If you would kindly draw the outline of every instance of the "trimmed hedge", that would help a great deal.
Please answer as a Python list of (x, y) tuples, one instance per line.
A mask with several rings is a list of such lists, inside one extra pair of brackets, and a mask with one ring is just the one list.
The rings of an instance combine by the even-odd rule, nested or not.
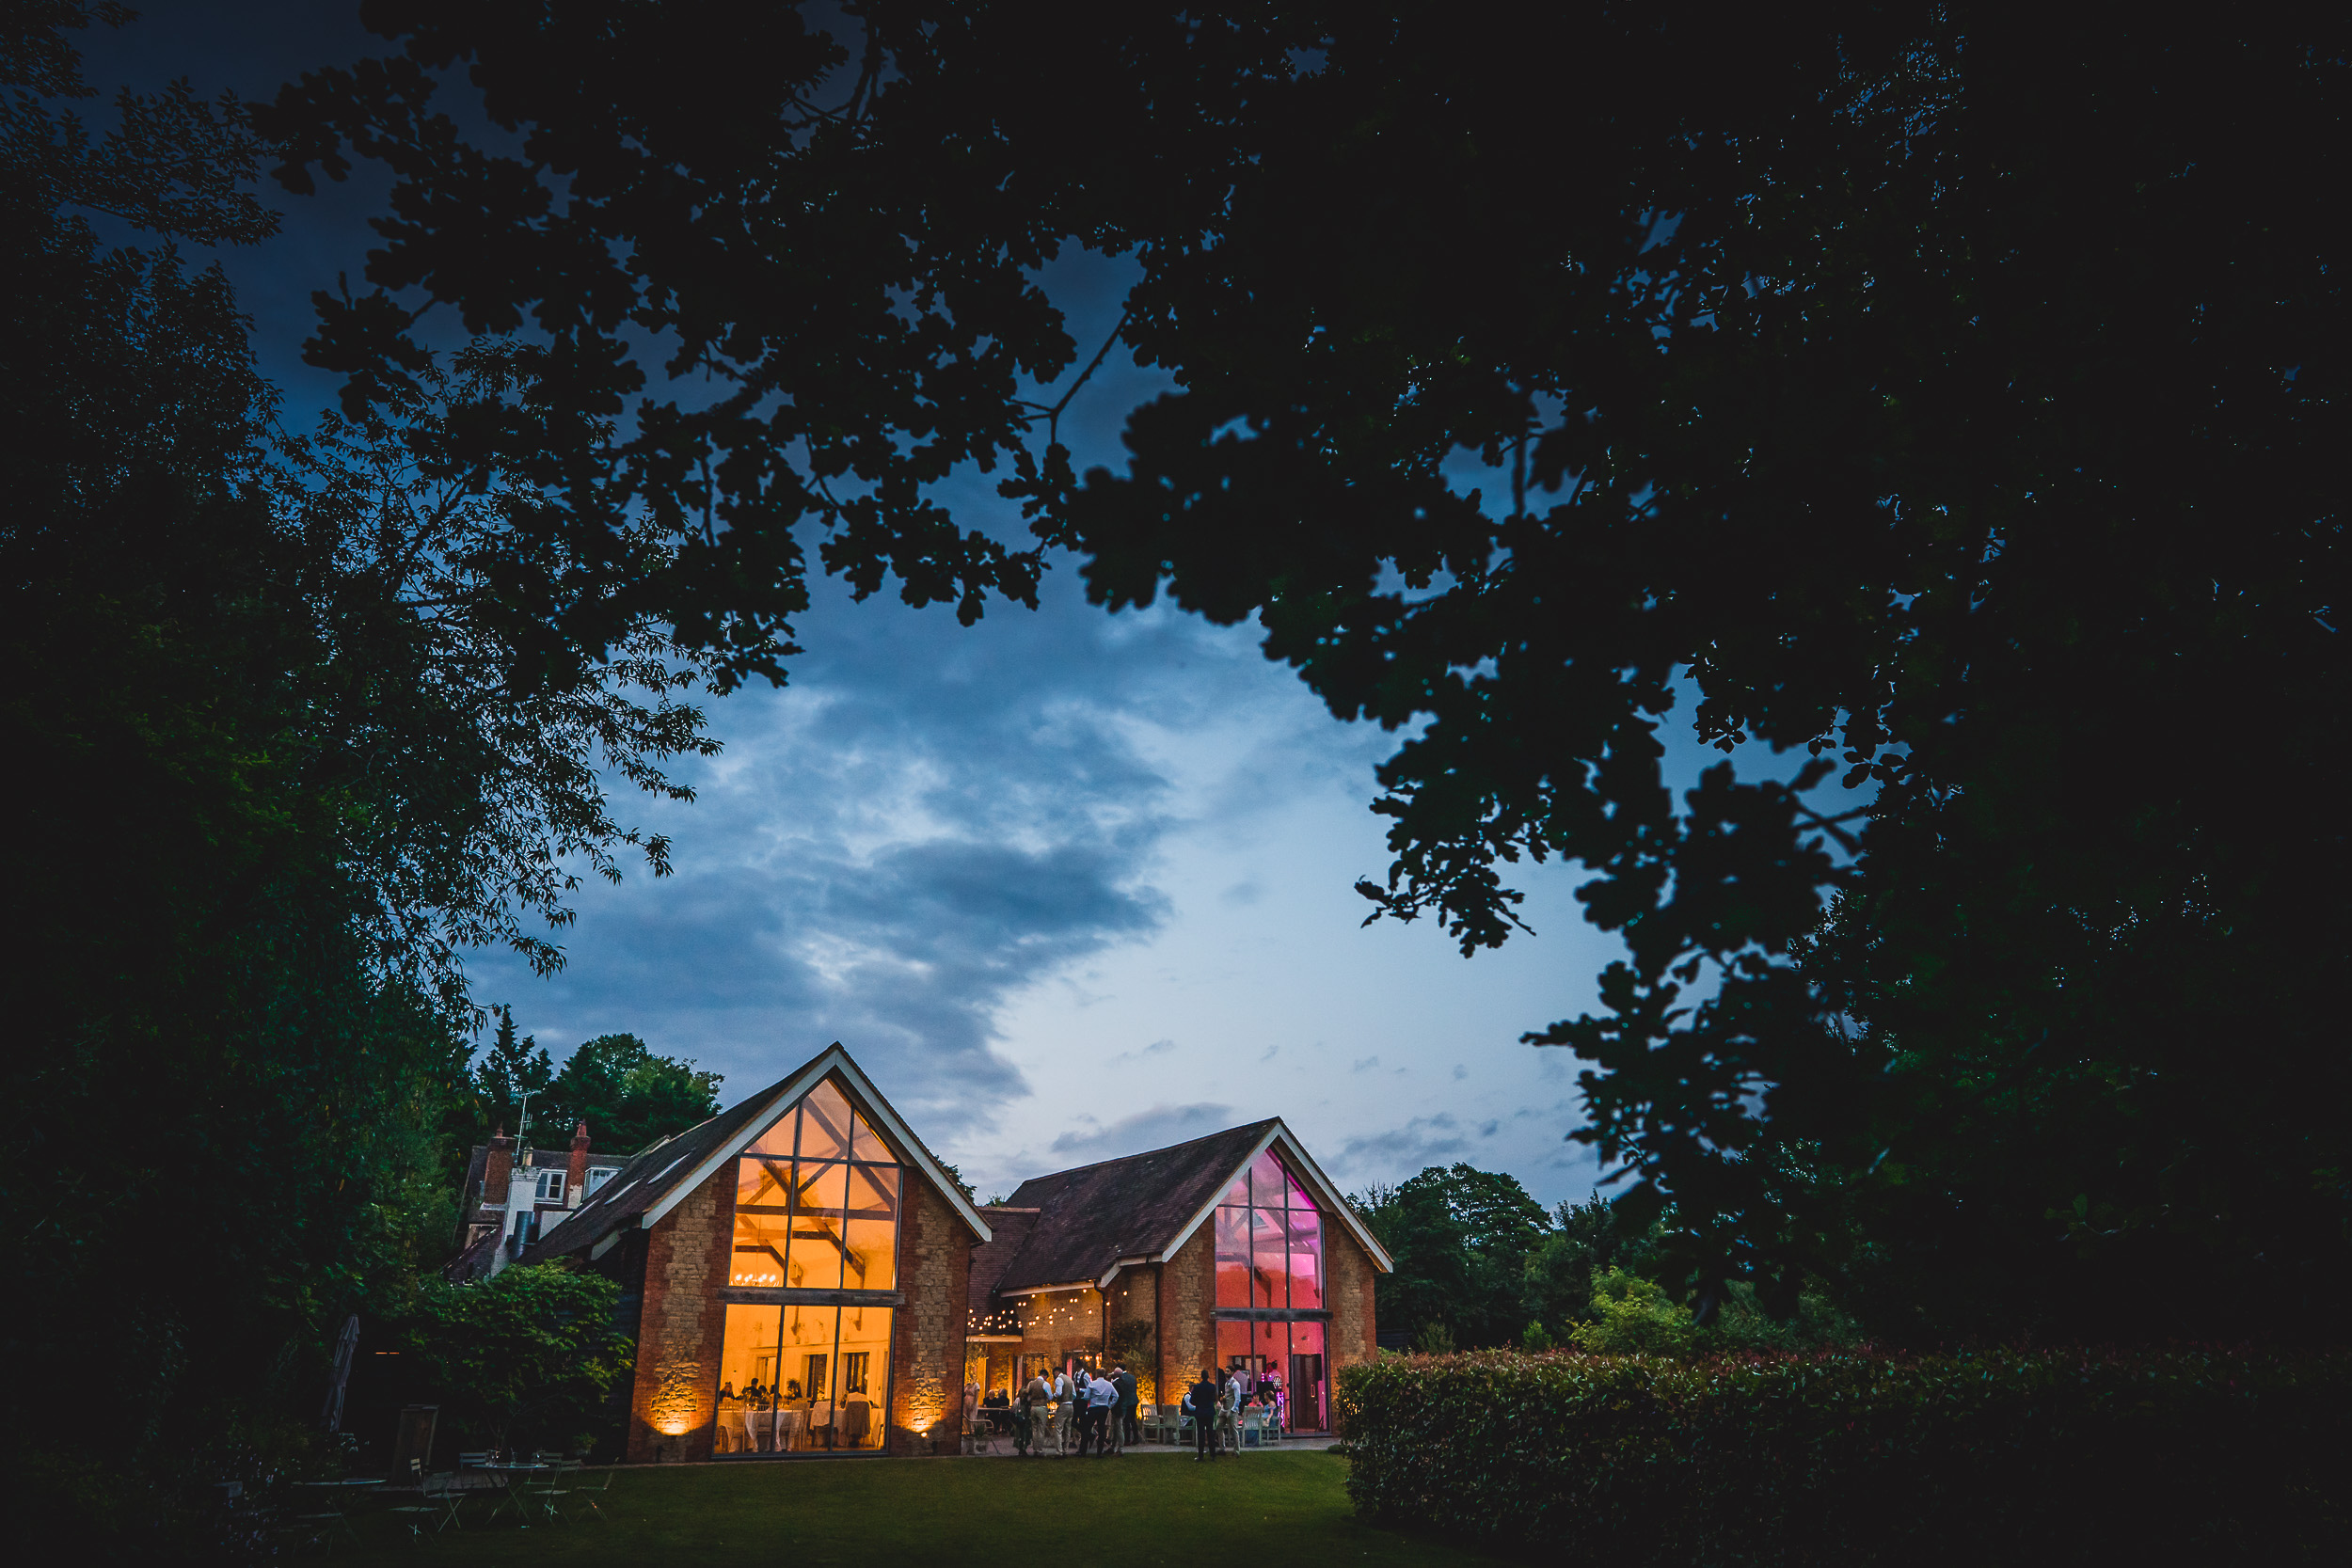
[(2352, 1433), (2352, 1353), (2002, 1351), (1928, 1357), (1836, 1352), (1675, 1361), (1650, 1357), (1490, 1352), (1435, 1357), (1383, 1356), (1340, 1372), (1337, 1394), (1359, 1514), (1552, 1560), (1609, 1565), (1994, 1563), (2344, 1562)]

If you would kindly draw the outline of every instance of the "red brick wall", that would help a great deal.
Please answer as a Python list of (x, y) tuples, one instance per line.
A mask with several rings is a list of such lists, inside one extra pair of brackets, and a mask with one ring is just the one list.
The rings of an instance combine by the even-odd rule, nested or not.
[[(893, 1322), (893, 1386), (887, 1448), (893, 1453), (957, 1452), (959, 1449), (968, 1274), (973, 1234), (946, 1200), (910, 1168), (908, 1176), (912, 1192), (900, 1223), (898, 1284), (907, 1299)], [(930, 1429), (945, 1418), (948, 1422), (946, 1436), (934, 1440)]]
[(732, 1225), (733, 1182), (723, 1171), (690, 1194), (649, 1234), (627, 1449), (628, 1463), (697, 1461), (709, 1459), (724, 1309), (717, 1294), (724, 1281)]
[[(1326, 1223), (1326, 1265), (1330, 1283), (1329, 1303), (1333, 1314), (1327, 1338), (1327, 1374), (1335, 1384), (1341, 1368), (1372, 1358), (1375, 1348), (1375, 1285), (1377, 1270), (1370, 1256), (1351, 1233), (1340, 1225)], [(1336, 1427), (1341, 1418), (1336, 1401), (1331, 1414)]]
[(1203, 1367), (1216, 1365), (1214, 1245), (1214, 1220), (1203, 1223), (1183, 1248), (1160, 1268), (1158, 1320), (1160, 1327), (1159, 1355), (1163, 1378), (1177, 1399)]

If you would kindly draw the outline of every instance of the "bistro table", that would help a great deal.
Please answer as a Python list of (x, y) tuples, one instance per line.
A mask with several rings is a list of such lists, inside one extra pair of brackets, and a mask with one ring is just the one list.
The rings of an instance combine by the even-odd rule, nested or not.
[(342, 1498), (347, 1492), (357, 1489), (373, 1489), (384, 1485), (383, 1478), (353, 1478), (338, 1481), (297, 1481), (293, 1484), (298, 1488), (318, 1493), (326, 1512), (295, 1515), (298, 1520), (309, 1523), (340, 1525), (356, 1544), (361, 1544), (342, 1507)]
[[(505, 1491), (507, 1497), (493, 1509), (490, 1519), (495, 1520), (510, 1501), (516, 1507), (520, 1517), (518, 1528), (529, 1528), (529, 1514), (541, 1505), (533, 1501), (523, 1488), (533, 1476), (551, 1474), (556, 1465), (539, 1463), (492, 1463), (476, 1466), (480, 1472), (492, 1476)], [(556, 1517), (551, 1496), (543, 1506), (548, 1518)]]

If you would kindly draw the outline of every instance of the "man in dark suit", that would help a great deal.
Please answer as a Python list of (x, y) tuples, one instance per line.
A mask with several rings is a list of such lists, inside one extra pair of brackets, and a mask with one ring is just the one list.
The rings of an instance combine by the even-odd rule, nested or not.
[(1113, 1380), (1117, 1394), (1113, 1414), (1115, 1432), (1114, 1451), (1122, 1451), (1126, 1445), (1139, 1442), (1137, 1384), (1136, 1376), (1122, 1365), (1117, 1369)]
[(1196, 1462), (1216, 1457), (1218, 1451), (1216, 1433), (1218, 1389), (1212, 1370), (1204, 1367), (1189, 1393), (1196, 1441)]

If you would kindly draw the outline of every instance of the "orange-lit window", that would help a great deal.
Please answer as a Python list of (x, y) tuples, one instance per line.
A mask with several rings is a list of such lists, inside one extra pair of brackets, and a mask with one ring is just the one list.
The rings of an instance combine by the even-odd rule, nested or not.
[(834, 1084), (821, 1083), (760, 1135), (739, 1161), (731, 1284), (741, 1287), (807, 1290), (884, 1291), (894, 1289), (903, 1173), (889, 1148)]
[(787, 1305), (726, 1307), (713, 1450), (723, 1456), (880, 1450), (884, 1446), (892, 1309), (881, 1307)]

